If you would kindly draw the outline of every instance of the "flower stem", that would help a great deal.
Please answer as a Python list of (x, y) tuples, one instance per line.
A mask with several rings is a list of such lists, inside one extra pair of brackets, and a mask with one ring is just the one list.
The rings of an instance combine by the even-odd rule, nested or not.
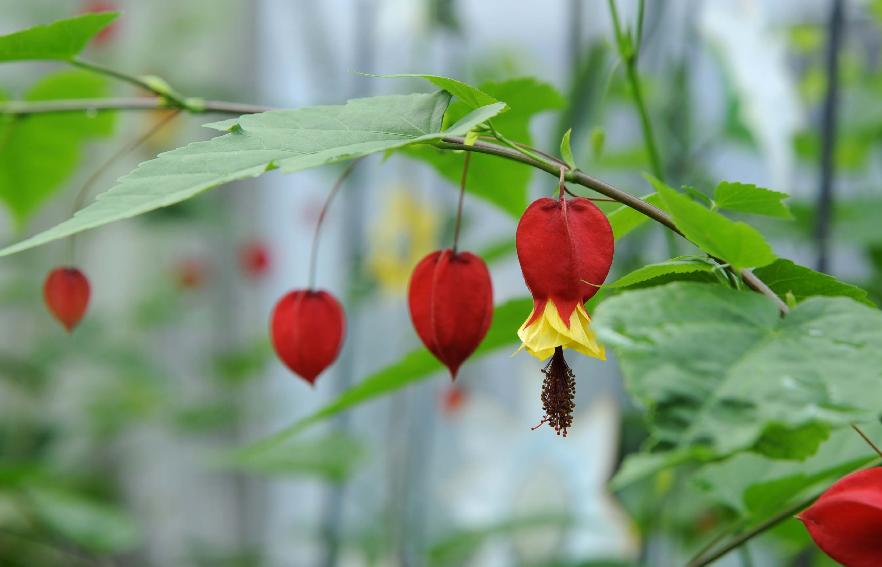
[(465, 191), (471, 156), (471, 152), (466, 152), (465, 154), (462, 173), (460, 183), (460, 189), (454, 231), (453, 245), (452, 247), (454, 257), (457, 253), (461, 227)]
[(184, 97), (170, 88), (159, 88), (156, 83), (152, 83), (144, 78), (132, 75), (89, 61), (78, 58), (74, 58), (67, 61), (71, 65), (98, 74), (103, 75), (124, 82), (134, 85), (146, 91), (151, 92), (169, 101), (171, 105), (179, 108), (191, 110), (191, 103)]
[[(117, 161), (139, 147), (173, 119), (179, 115), (181, 109), (175, 109), (147, 130), (135, 140), (116, 151), (93, 172), (76, 194), (72, 207), (71, 216), (81, 209), (91, 189), (100, 177)], [(69, 237), (69, 258), (71, 265), (75, 265), (76, 243), (79, 232)]]
[(314, 290), (315, 286), (317, 267), (317, 256), (318, 252), (321, 228), (330, 206), (336, 195), (342, 187), (349, 176), (362, 158), (351, 161), (338, 177), (326, 199), (321, 210), (317, 221), (313, 239), (310, 257), (308, 281), (308, 290)]
[(851, 426), (876, 453), (882, 458), (882, 449), (872, 441), (862, 429), (856, 424), (852, 423)]

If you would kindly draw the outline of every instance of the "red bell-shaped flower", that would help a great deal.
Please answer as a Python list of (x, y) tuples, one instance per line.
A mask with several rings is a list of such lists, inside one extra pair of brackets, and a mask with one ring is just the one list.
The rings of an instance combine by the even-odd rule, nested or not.
[(582, 305), (595, 294), (610, 270), (614, 251), (614, 237), (606, 215), (586, 198), (562, 199), (541, 198), (532, 203), (522, 216), (517, 229), (516, 242), (517, 252), (524, 279), (534, 299), (534, 310), (519, 331), (525, 349), (540, 359), (548, 359), (556, 347), (571, 348), (590, 356), (603, 359), (605, 355), (589, 326), (590, 320)]
[(253, 241), (246, 244), (240, 249), (239, 256), (240, 263), (242, 270), (246, 276), (254, 279), (258, 279), (266, 275), (270, 268), (270, 253), (268, 248), (262, 241)]
[(877, 567), (882, 564), (882, 468), (873, 468), (852, 473), (833, 484), (814, 504), (797, 516), (804, 524), (813, 540), (827, 555), (847, 567)]
[(273, 346), (277, 354), (287, 367), (312, 385), (317, 378), (338, 356), (342, 343), (345, 330), (345, 315), (342, 307), (335, 297), (326, 291), (306, 290), (296, 290), (288, 293), (280, 299), (274, 309), (271, 320), (271, 333)]
[(461, 365), (477, 348), (487, 333), (492, 319), (493, 309), (493, 294), (490, 274), (483, 260), (474, 254), (445, 249), (430, 254), (421, 260), (414, 269), (409, 285), (409, 308), (414, 327), (421, 340), (434, 356), (446, 366), (454, 380)]
[(52, 270), (48, 275), (44, 283), (44, 300), (49, 310), (58, 321), (70, 332), (77, 325), (84, 315), (88, 307), (90, 296), (90, 285), (88, 279), (79, 269), (72, 267), (60, 267)]

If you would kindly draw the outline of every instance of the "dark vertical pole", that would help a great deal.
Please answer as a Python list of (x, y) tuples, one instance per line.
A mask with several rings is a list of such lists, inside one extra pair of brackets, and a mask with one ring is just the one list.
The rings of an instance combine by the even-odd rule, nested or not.
[(816, 269), (823, 272), (829, 270), (829, 255), (831, 226), (834, 198), (835, 155), (837, 126), (837, 111), (839, 95), (839, 54), (842, 44), (844, 12), (844, 0), (832, 0), (828, 28), (828, 40), (826, 56), (826, 74), (828, 82), (824, 101), (821, 128), (821, 145), (819, 190), (817, 198), (815, 235), (817, 251)]

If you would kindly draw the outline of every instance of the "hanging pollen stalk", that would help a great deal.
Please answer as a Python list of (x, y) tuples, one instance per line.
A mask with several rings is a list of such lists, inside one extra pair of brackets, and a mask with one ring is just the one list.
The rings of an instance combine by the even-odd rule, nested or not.
[(533, 310), (518, 332), (524, 350), (541, 360), (550, 359), (542, 371), (544, 375), (541, 398), (545, 414), (538, 426), (548, 423), (559, 435), (565, 435), (572, 422), (575, 391), (575, 376), (565, 360), (563, 349), (568, 348), (601, 360), (605, 359), (605, 352), (590, 326), (590, 318), (583, 304), (596, 293), (610, 271), (614, 250), (614, 237), (606, 216), (588, 199), (580, 197), (565, 199), (562, 173), (559, 199), (541, 198), (531, 204), (520, 219), (516, 237), (517, 254), (525, 282), (534, 299)]

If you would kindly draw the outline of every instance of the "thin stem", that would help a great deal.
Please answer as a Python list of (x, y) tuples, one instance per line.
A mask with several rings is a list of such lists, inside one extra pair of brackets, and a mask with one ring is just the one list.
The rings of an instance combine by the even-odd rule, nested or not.
[[(164, 97), (137, 97), (132, 98), (72, 99), (64, 99), (45, 101), (13, 101), (0, 103), (0, 115), (23, 115), (54, 113), (85, 112), (98, 112), (123, 110), (130, 111), (148, 111), (152, 110), (174, 108)], [(238, 115), (265, 112), (275, 109), (265, 106), (208, 100), (203, 102), (200, 109), (188, 108), (183, 109), (193, 113), (216, 113)]]
[(350, 162), (337, 179), (325, 201), (320, 213), (317, 221), (312, 244), (310, 259), (308, 281), (308, 289), (312, 291), (315, 287), (317, 267), (317, 257), (318, 253), (321, 228), (330, 206), (336, 195), (342, 187), (347, 179), (361, 159), (360, 158)]
[[(115, 152), (96, 169), (90, 176), (76, 194), (72, 207), (71, 217), (81, 209), (90, 190), (101, 176), (117, 161), (139, 147), (173, 119), (179, 115), (181, 109), (177, 109), (172, 111), (166, 116), (147, 130), (140, 136), (129, 144), (124, 146)], [(76, 240), (79, 233), (76, 233), (70, 237), (69, 244), (69, 253), (71, 264), (74, 265), (76, 246)]]
[(515, 142), (509, 139), (501, 133), (496, 130), (492, 123), (488, 121), (488, 125), (495, 138), (507, 146), (523, 154), (528, 157), (541, 161), (541, 158), (533, 151), (526, 146)]
[(650, 160), (650, 165), (654, 175), (659, 179), (664, 180), (664, 172), (653, 129), (643, 95), (641, 83), (637, 71), (637, 64), (640, 42), (639, 36), (642, 31), (643, 11), (643, 4), (641, 0), (638, 12), (638, 33), (636, 46), (631, 44), (621, 25), (619, 18), (615, 0), (609, 0), (610, 12), (619, 51), (625, 65), (626, 76), (631, 88), (635, 106), (639, 114), (643, 133), (644, 144)]
[(457, 254), (461, 225), (465, 191), (471, 156), (470, 152), (465, 153), (463, 168), (460, 183), (460, 190), (457, 209), (457, 214), (455, 223), (453, 245), (452, 249), (454, 257)]
[(853, 423), (851, 426), (863, 439), (879, 456), (882, 459), (882, 449), (871, 440), (861, 428), (857, 425)]

